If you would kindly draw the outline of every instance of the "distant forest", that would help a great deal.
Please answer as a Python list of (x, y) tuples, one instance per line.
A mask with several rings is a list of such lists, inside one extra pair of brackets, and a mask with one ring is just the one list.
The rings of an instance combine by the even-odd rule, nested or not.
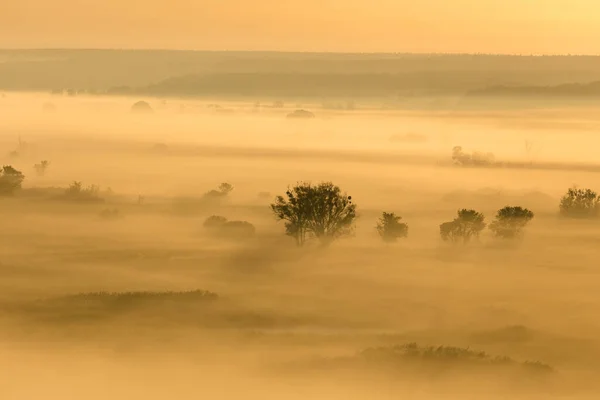
[(464, 96), (471, 97), (496, 96), (569, 96), (600, 97), (600, 57), (582, 56), (420, 55), (384, 54), (348, 54), (160, 51), (105, 50), (0, 50), (0, 90), (29, 91), (56, 91), (69, 90), (75, 93), (104, 94), (133, 94), (159, 96), (264, 96), (286, 98), (310, 97), (379, 98), (396, 98), (422, 96)]

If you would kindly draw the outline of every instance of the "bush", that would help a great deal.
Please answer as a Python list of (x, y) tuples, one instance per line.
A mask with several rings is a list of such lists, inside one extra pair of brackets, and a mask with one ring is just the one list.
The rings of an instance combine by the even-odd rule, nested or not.
[(221, 231), (223, 235), (228, 237), (235, 238), (248, 238), (254, 236), (256, 232), (254, 225), (246, 221), (229, 221), (222, 225)]
[(589, 189), (580, 189), (573, 187), (568, 190), (561, 200), (559, 205), (560, 215), (571, 218), (592, 218), (597, 217), (600, 209), (600, 198), (597, 193)]
[(296, 239), (296, 243), (301, 247), (308, 237), (314, 237), (320, 240), (322, 244), (327, 244), (338, 238), (352, 233), (354, 221), (356, 217), (356, 206), (352, 202), (351, 196), (341, 192), (340, 188), (328, 182), (313, 186), (309, 183), (301, 183), (286, 192), (286, 198), (278, 196), (275, 203), (271, 204), (271, 208), (278, 220), (285, 221), (286, 234)]
[(238, 238), (238, 239), (251, 237), (255, 235), (256, 231), (255, 227), (251, 223), (244, 221), (228, 221), (226, 217), (213, 215), (205, 220), (203, 226), (207, 229), (214, 235), (223, 237)]
[(474, 367), (478, 368), (491, 367), (523, 367), (532, 372), (548, 373), (554, 371), (551, 366), (538, 361), (534, 362), (528, 361), (520, 362), (506, 356), (492, 356), (483, 351), (476, 351), (469, 348), (465, 348), (450, 346), (420, 346), (415, 343), (410, 343), (405, 345), (371, 348), (365, 349), (359, 354), (362, 359), (370, 363), (379, 364), (389, 364), (397, 366), (408, 365), (419, 365), (423, 367), (438, 365), (444, 365), (456, 367)]
[(204, 223), (203, 226), (206, 228), (210, 228), (219, 227), (223, 225), (227, 222), (227, 218), (220, 216), (214, 215), (212, 216), (207, 218)]
[(471, 154), (464, 152), (462, 146), (454, 146), (452, 154), (452, 159), (455, 165), (464, 166), (489, 166), (495, 164), (495, 157), (493, 153), (488, 153), (474, 152)]
[(484, 215), (474, 210), (463, 209), (458, 211), (458, 216), (452, 221), (444, 223), (440, 225), (440, 232), (441, 238), (445, 241), (456, 243), (462, 242), (466, 244), (474, 237), (478, 238), (482, 230), (486, 227)]
[(507, 239), (515, 238), (521, 236), (523, 228), (533, 219), (534, 213), (525, 208), (507, 206), (498, 211), (494, 221), (490, 225), (489, 227), (496, 237)]
[(13, 195), (16, 191), (21, 189), (25, 177), (22, 172), (19, 171), (9, 165), (10, 166), (4, 166), (0, 171), (0, 195)]
[(217, 190), (212, 190), (206, 193), (205, 193), (204, 197), (210, 199), (216, 199), (226, 197), (230, 193), (232, 192), (234, 188), (231, 184), (227, 183), (221, 183), (218, 188)]
[(83, 186), (82, 182), (74, 181), (65, 191), (62, 197), (70, 201), (85, 202), (100, 202), (104, 201), (100, 196), (100, 192), (99, 187), (95, 185), (91, 185), (85, 188)]
[(408, 233), (408, 225), (399, 221), (403, 218), (392, 213), (383, 212), (381, 217), (378, 222), (376, 228), (378, 233), (383, 240), (387, 242), (395, 242), (399, 238), (403, 238), (407, 237)]

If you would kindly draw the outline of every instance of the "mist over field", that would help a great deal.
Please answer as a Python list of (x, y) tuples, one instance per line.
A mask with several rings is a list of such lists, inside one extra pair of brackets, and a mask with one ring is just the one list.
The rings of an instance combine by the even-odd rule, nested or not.
[[(4, 362), (0, 382), (1, 399), (174, 399), (195, 397), (269, 399), (597, 399), (600, 364), (598, 218), (568, 218), (559, 206), (569, 187), (600, 189), (599, 137), (600, 107), (593, 97), (576, 94), (539, 101), (518, 91), (507, 96), (491, 90), (484, 100), (468, 100), (470, 91), (502, 85), (505, 77), (468, 82), (441, 94), (415, 83), (418, 93), (407, 99), (398, 94), (392, 101), (381, 90), (341, 96), (335, 92), (345, 81), (328, 87), (329, 94), (297, 94), (294, 84), (288, 93), (270, 91), (232, 95), (228, 85), (206, 92), (149, 91), (153, 84), (183, 75), (169, 70), (162, 75), (130, 80), (128, 91), (110, 91), (125, 84), (109, 77), (97, 93), (67, 80), (74, 78), (63, 71), (63, 80), (15, 87), (0, 83), (0, 165), (13, 167), (25, 176), (20, 189), (0, 195), (0, 348)], [(331, 182), (349, 196), (356, 209), (352, 232), (324, 244), (314, 237), (298, 247), (270, 206), (296, 184)], [(454, 219), (460, 209), (473, 209), (485, 215), (486, 228), (468, 244), (442, 241), (440, 225)], [(518, 205), (536, 214), (517, 240), (501, 240), (490, 228), (498, 209)], [(397, 214), (408, 227), (408, 234), (394, 242), (383, 241), (375, 227), (383, 212)], [(545, 66), (546, 79), (518, 78), (520, 86), (559, 87), (564, 80)], [(581, 73), (579, 83), (593, 82), (593, 73)], [(211, 216), (224, 217), (217, 228), (207, 223)], [(447, 71), (440, 81), (454, 81)], [(364, 76), (366, 88), (374, 81)]]

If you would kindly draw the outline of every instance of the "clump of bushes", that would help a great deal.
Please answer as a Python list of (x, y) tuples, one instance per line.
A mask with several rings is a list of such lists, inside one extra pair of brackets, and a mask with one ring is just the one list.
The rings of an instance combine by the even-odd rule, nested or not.
[(38, 310), (45, 313), (58, 314), (63, 322), (65, 317), (71, 316), (77, 319), (84, 317), (91, 318), (99, 318), (110, 317), (121, 312), (128, 312), (139, 308), (151, 306), (162, 306), (173, 305), (178, 307), (184, 304), (188, 305), (195, 304), (210, 303), (215, 301), (220, 297), (215, 293), (206, 290), (178, 291), (145, 291), (123, 292), (99, 292), (83, 293), (48, 299), (40, 300)]
[(286, 234), (296, 240), (297, 245), (302, 246), (308, 238), (314, 237), (324, 244), (328, 244), (340, 237), (349, 235), (353, 232), (354, 222), (356, 218), (356, 205), (352, 203), (352, 198), (345, 193), (342, 193), (339, 187), (330, 182), (326, 182), (314, 185), (308, 183), (300, 183), (287, 191), (285, 196), (277, 196), (275, 203), (271, 204), (271, 208), (277, 219), (285, 222)]
[(246, 221), (228, 221), (226, 217), (214, 215), (207, 218), (204, 223), (203, 226), (213, 235), (221, 237), (235, 238), (240, 239), (253, 237), (256, 232), (255, 226)]
[(82, 182), (74, 181), (65, 191), (62, 197), (67, 200), (71, 201), (82, 202), (101, 202), (105, 200), (100, 197), (100, 191), (99, 187), (95, 185), (91, 185), (87, 187), (83, 186)]
[(217, 189), (218, 190), (212, 190), (204, 194), (204, 198), (209, 199), (216, 199), (223, 198), (227, 196), (232, 192), (234, 188), (231, 184), (227, 183), (221, 183)]
[(440, 225), (440, 233), (442, 240), (454, 243), (459, 243), (461, 242), (465, 244), (471, 241), (472, 238), (478, 238), (480, 234), (486, 227), (485, 218), (483, 214), (473, 210), (463, 209), (458, 211), (457, 217), (452, 221), (444, 223)]
[(226, 218), (222, 216), (213, 215), (213, 216), (208, 217), (205, 221), (203, 225), (206, 228), (211, 228), (220, 227), (224, 225), (227, 221), (227, 218)]
[(23, 173), (9, 165), (7, 166), (3, 166), (0, 172), (0, 195), (13, 195), (14, 193), (22, 188), (22, 182), (24, 181), (25, 177)]
[(386, 242), (395, 242), (399, 238), (406, 238), (408, 234), (408, 225), (405, 223), (399, 221), (403, 218), (392, 213), (383, 212), (377, 224), (376, 229), (380, 237)]
[(517, 206), (517, 207), (506, 206), (498, 211), (494, 221), (490, 225), (489, 227), (496, 237), (507, 239), (513, 239), (521, 236), (524, 228), (534, 217), (534, 213), (528, 209)]
[(417, 362), (422, 366), (433, 365), (445, 365), (458, 367), (462, 366), (467, 367), (488, 367), (519, 366), (539, 372), (552, 372), (553, 368), (549, 365), (538, 362), (524, 361), (526, 362), (519, 362), (509, 357), (503, 356), (492, 356), (482, 351), (477, 351), (466, 348), (447, 346), (420, 346), (416, 343), (409, 343), (409, 344), (394, 346), (371, 348), (364, 350), (359, 354), (360, 358), (371, 363), (381, 364), (388, 363), (394, 365), (407, 365)]
[(573, 187), (568, 190), (561, 200), (559, 205), (560, 215), (570, 218), (594, 218), (598, 217), (600, 209), (600, 198), (596, 192), (590, 189), (580, 189)]
[(463, 151), (463, 148), (460, 146), (454, 146), (452, 153), (452, 160), (455, 165), (464, 166), (492, 166), (495, 162), (495, 157), (493, 153), (474, 152), (470, 154)]

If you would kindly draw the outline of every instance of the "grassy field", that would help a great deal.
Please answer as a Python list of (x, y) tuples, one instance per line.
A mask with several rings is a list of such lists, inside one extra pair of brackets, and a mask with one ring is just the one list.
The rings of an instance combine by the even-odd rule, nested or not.
[[(598, 221), (574, 221), (558, 217), (559, 198), (573, 185), (600, 189), (596, 161), (598, 109), (445, 113), (407, 112), (331, 112), (306, 104), (318, 117), (309, 121), (286, 121), (288, 109), (251, 112), (252, 104), (222, 103), (235, 113), (217, 116), (206, 103), (172, 99), (164, 102), (149, 100), (156, 112), (149, 116), (130, 115), (129, 108), (138, 98), (54, 98), (47, 95), (10, 95), (0, 101), (0, 161), (25, 173), (23, 189), (14, 196), (0, 199), (0, 344), (5, 362), (0, 384), (2, 398), (153, 399), (208, 396), (216, 398), (431, 399), (502, 399), (595, 398), (600, 358), (598, 241), (600, 236)], [(353, 197), (359, 211), (354, 235), (325, 248), (310, 244), (298, 249), (272, 214), (269, 204), (291, 184), (301, 181), (332, 181)], [(519, 243), (498, 242), (486, 229), (479, 242), (457, 248), (440, 241), (439, 224), (452, 219), (459, 208), (474, 208), (484, 213), (488, 223), (499, 208), (508, 205), (526, 206), (537, 214)], [(257, 235), (246, 239), (213, 236), (202, 224), (211, 214), (253, 223)], [(473, 151), (493, 152), (498, 161), (515, 163), (512, 168), (463, 168), (450, 165), (454, 145)], [(409, 237), (393, 245), (382, 243), (374, 228), (381, 211), (397, 212), (409, 226)], [(99, 187), (97, 202), (65, 197), (64, 192), (74, 180)], [(223, 182), (230, 182), (235, 189), (223, 199), (208, 201), (205, 194)], [(45, 159), (51, 162), (45, 175), (37, 177), (33, 165)], [(57, 111), (43, 112), (42, 104), (52, 101)], [(117, 210), (116, 218), (102, 218), (104, 210)]]

